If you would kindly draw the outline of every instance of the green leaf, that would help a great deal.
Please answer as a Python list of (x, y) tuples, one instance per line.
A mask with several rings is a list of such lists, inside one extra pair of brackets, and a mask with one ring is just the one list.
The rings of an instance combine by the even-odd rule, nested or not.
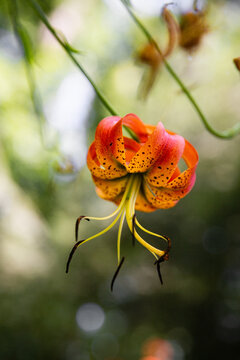
[(64, 45), (70, 52), (79, 54), (83, 53), (81, 51), (73, 47), (68, 41), (65, 35), (59, 30), (54, 29), (56, 30), (55, 31), (58, 36)]

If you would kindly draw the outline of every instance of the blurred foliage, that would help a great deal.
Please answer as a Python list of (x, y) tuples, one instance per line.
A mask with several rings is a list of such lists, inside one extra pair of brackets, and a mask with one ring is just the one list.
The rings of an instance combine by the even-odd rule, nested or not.
[[(5, 360), (40, 359), (103, 360), (142, 359), (147, 342), (153, 338), (163, 340), (172, 348), (173, 355), (164, 354), (166, 359), (238, 359), (240, 348), (240, 284), (239, 280), (240, 236), (240, 186), (239, 137), (229, 141), (217, 139), (207, 132), (183, 95), (163, 67), (146, 103), (137, 99), (137, 91), (144, 69), (135, 60), (137, 51), (145, 44), (145, 40), (118, 2), (93, 0), (87, 1), (68, 0), (64, 1), (39, 1), (55, 27), (63, 32), (70, 44), (83, 52), (78, 57), (121, 114), (134, 112), (146, 123), (155, 124), (161, 120), (167, 128), (183, 135), (198, 149), (200, 159), (195, 189), (174, 208), (149, 214), (138, 214), (139, 220), (151, 230), (171, 237), (173, 245), (169, 261), (161, 265), (164, 285), (161, 288), (151, 256), (140, 246), (132, 248), (130, 235), (126, 227), (122, 240), (122, 250), (126, 260), (116, 282), (114, 292), (110, 292), (111, 278), (116, 268), (116, 249), (117, 227), (109, 234), (86, 244), (75, 254), (69, 274), (64, 274), (66, 261), (74, 240), (74, 221), (80, 215), (108, 214), (115, 206), (97, 197), (87, 169), (84, 165), (87, 145), (92, 141), (97, 123), (108, 114), (83, 81), (79, 81), (82, 91), (76, 85), (77, 72), (66, 56), (38, 20), (26, 1), (20, 2), (21, 20), (29, 34), (35, 50), (34, 72), (43, 101), (47, 121), (43, 126), (44, 142), (41, 141), (38, 122), (31, 103), (22, 54), (11, 32), (5, 2), (0, 2), (0, 71), (1, 75), (0, 98), (0, 170), (1, 293), (0, 328), (0, 358)], [(207, 17), (210, 30), (205, 36), (199, 49), (190, 56), (180, 49), (175, 50), (170, 59), (171, 64), (192, 90), (214, 127), (221, 130), (230, 127), (240, 119), (240, 78), (232, 60), (239, 56), (240, 22), (240, 6), (233, 2), (210, 2)], [(104, 324), (94, 331), (85, 331), (78, 310), (88, 302), (100, 306), (104, 314)], [(159, 12), (147, 16), (142, 9), (140, 14), (161, 45), (167, 42), (167, 33), (164, 23), (159, 20)], [(104, 224), (81, 222), (80, 232), (83, 238), (102, 229)], [(73, 176), (55, 163), (60, 157), (80, 171)], [(56, 116), (58, 108), (64, 105), (60, 110), (67, 116), (63, 124)], [(80, 107), (75, 109), (71, 101), (75, 94), (79, 95)], [(76, 112), (80, 122), (74, 123), (71, 117)], [(99, 308), (96, 306), (96, 317), (91, 321), (97, 321)], [(72, 92), (65, 86), (69, 80)]]

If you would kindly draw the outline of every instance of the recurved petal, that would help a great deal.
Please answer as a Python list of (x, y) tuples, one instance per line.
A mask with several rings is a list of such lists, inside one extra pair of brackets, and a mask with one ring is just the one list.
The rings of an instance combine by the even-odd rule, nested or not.
[(169, 193), (167, 193), (165, 188), (159, 188), (151, 186), (146, 182), (144, 182), (143, 187), (145, 196), (148, 201), (153, 207), (161, 209), (165, 209), (170, 208), (176, 205), (176, 203), (180, 200), (173, 196), (172, 198), (172, 195), (169, 190)]
[(107, 145), (110, 151), (114, 158), (124, 166), (126, 165), (125, 148), (124, 144), (124, 140), (122, 130), (122, 119), (121, 119), (115, 123), (112, 127), (109, 134), (108, 144)]
[[(184, 187), (176, 187), (178, 188), (170, 187), (166, 187), (160, 188), (152, 186), (151, 186), (145, 182), (144, 187), (145, 194), (147, 199), (151, 203), (155, 206), (161, 208), (166, 208), (170, 207), (174, 206), (177, 202), (188, 194), (191, 190), (194, 185), (196, 179), (196, 175), (194, 174)], [(167, 203), (167, 207), (166, 206)]]
[(115, 199), (125, 191), (126, 187), (129, 177), (127, 176), (118, 179), (108, 180), (101, 179), (97, 178), (94, 176), (92, 176), (94, 182), (96, 186), (96, 191), (99, 196), (104, 199), (107, 200), (115, 201)]
[(91, 145), (88, 152), (87, 157), (87, 165), (92, 174), (96, 177), (103, 179), (114, 179), (126, 175), (127, 173), (126, 169), (119, 163), (118, 163), (113, 159), (106, 153), (105, 158), (103, 158), (103, 164), (100, 164), (100, 163), (97, 157), (95, 146), (95, 140)]
[(174, 188), (172, 189), (184, 188), (188, 186), (188, 184), (191, 188), (194, 184), (195, 180), (195, 173), (198, 162), (198, 154), (195, 148), (186, 140), (185, 139), (185, 144), (184, 151), (182, 156), (188, 167), (189, 168), (177, 176), (165, 186), (168, 188)]
[(175, 134), (168, 134), (166, 131), (165, 137), (165, 141), (164, 145), (158, 155), (157, 161), (154, 164), (154, 165), (145, 176), (147, 182), (152, 185), (158, 187), (162, 187), (166, 185), (170, 180), (176, 170), (179, 161), (183, 154), (185, 145), (185, 141), (183, 137)]
[(145, 124), (143, 123), (139, 117), (134, 114), (130, 113), (131, 114), (128, 114), (122, 118), (123, 125), (127, 126), (129, 128), (136, 134), (139, 139), (140, 143), (145, 143), (148, 137), (148, 136)]
[(133, 157), (141, 147), (141, 145), (139, 143), (132, 139), (125, 137), (124, 138), (125, 156), (126, 160), (126, 164), (130, 164), (129, 163)]
[(185, 161), (189, 168), (180, 174), (178, 168), (176, 168), (169, 182), (163, 187), (156, 187), (152, 185), (145, 181), (144, 184), (144, 192), (147, 199), (152, 205), (158, 208), (168, 208), (174, 206), (178, 201), (189, 193), (194, 185), (196, 178), (195, 172), (198, 161), (198, 156), (197, 152), (193, 146), (189, 142), (185, 140), (185, 145), (182, 157)]
[(158, 123), (153, 132), (149, 136), (147, 141), (143, 144), (139, 150), (133, 157), (127, 167), (128, 172), (133, 173), (142, 173), (147, 171), (151, 167), (152, 167), (158, 158), (158, 154), (161, 152), (163, 147), (165, 143), (166, 132), (162, 124), (163, 123)]
[[(95, 134), (95, 141), (91, 146), (88, 153), (87, 162), (89, 168), (93, 175), (103, 178), (110, 179), (123, 176), (127, 173), (125, 168), (123, 167), (124, 163), (124, 154), (125, 156), (122, 134), (122, 122), (120, 117), (114, 116), (104, 118), (98, 125)], [(117, 160), (116, 157), (115, 153), (119, 153)], [(111, 149), (112, 145), (114, 148), (113, 152)], [(120, 155), (120, 150), (121, 152), (121, 158)], [(122, 160), (123, 166), (121, 163)]]
[(104, 165), (104, 162), (106, 162), (106, 157), (109, 162), (113, 161), (109, 148), (111, 147), (111, 143), (113, 139), (110, 140), (110, 135), (111, 131), (116, 124), (121, 120), (121, 118), (116, 116), (111, 116), (105, 118), (101, 120), (96, 129), (95, 136), (95, 147), (97, 158), (101, 165)]
[(195, 148), (186, 140), (185, 141), (185, 146), (183, 154), (183, 158), (189, 167), (193, 167), (196, 168), (199, 159), (198, 154)]
[(152, 205), (146, 198), (144, 194), (140, 191), (137, 197), (135, 205), (135, 210), (141, 211), (144, 212), (152, 212), (156, 210), (157, 208)]

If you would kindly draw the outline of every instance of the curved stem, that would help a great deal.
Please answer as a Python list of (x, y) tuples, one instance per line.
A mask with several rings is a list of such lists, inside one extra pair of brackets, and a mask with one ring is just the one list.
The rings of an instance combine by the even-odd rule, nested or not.
[(85, 70), (81, 64), (80, 64), (72, 53), (71, 49), (67, 43), (60, 38), (56, 31), (51, 25), (48, 20), (45, 14), (39, 4), (34, 0), (28, 0), (28, 1), (35, 11), (39, 17), (51, 33), (67, 54), (71, 59), (72, 61), (84, 75), (91, 84), (95, 91), (98, 97), (107, 110), (113, 115), (117, 115), (117, 113), (115, 109), (111, 106), (105, 97), (99, 89), (95, 83), (89, 75)]
[[(95, 92), (99, 99), (108, 111), (114, 116), (118, 115), (117, 111), (115, 110), (103, 94), (99, 89), (93, 80), (83, 67), (77, 60), (73, 54), (73, 50), (69, 44), (65, 41), (60, 38), (57, 32), (52, 26), (48, 20), (45, 14), (39, 4), (34, 0), (28, 0), (35, 11), (39, 17), (57, 41), (65, 51), (72, 61), (77, 67), (84, 75), (90, 83), (95, 91)], [(138, 137), (133, 132), (133, 131), (124, 125), (123, 126), (125, 129), (134, 140), (139, 141)]]
[[(229, 139), (239, 134), (240, 132), (240, 122), (231, 128), (227, 130), (220, 132), (214, 129), (208, 122), (205, 116), (194, 98), (186, 86), (173, 69), (163, 56), (163, 62), (166, 69), (180, 87), (189, 100), (199, 116), (207, 130), (215, 136), (224, 139)], [(156, 41), (148, 30), (134, 13), (127, 3), (123, 0), (120, 0), (136, 24), (140, 29), (149, 41), (153, 43), (161, 56), (163, 55), (161, 50)]]

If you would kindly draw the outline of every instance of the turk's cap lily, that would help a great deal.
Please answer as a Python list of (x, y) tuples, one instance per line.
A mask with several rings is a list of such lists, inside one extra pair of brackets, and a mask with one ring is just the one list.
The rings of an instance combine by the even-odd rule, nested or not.
[[(122, 118), (115, 116), (107, 117), (100, 122), (97, 128), (94, 141), (90, 147), (87, 157), (87, 165), (92, 174), (93, 181), (96, 185), (97, 194), (104, 199), (112, 201), (119, 204), (128, 183), (130, 176), (139, 174), (141, 181), (141, 185), (135, 203), (135, 209), (147, 212), (153, 211), (160, 208), (165, 209), (175, 206), (178, 201), (190, 192), (195, 182), (196, 177), (195, 172), (198, 161), (198, 155), (194, 147), (186, 140), (181, 136), (164, 129), (163, 123), (159, 122), (156, 126), (146, 125), (134, 114), (129, 114)], [(129, 128), (137, 135), (139, 142), (123, 135), (122, 128), (124, 126)], [(178, 164), (181, 158), (186, 162), (187, 169), (181, 173)]]
[[(124, 260), (120, 255), (121, 234), (125, 218), (132, 235), (133, 244), (136, 240), (142, 245), (155, 257), (155, 262), (161, 283), (160, 263), (168, 259), (171, 245), (170, 239), (166, 236), (154, 233), (143, 227), (139, 222), (134, 211), (150, 212), (160, 209), (166, 209), (175, 206), (179, 200), (189, 193), (195, 182), (196, 177), (195, 172), (198, 161), (198, 154), (192, 145), (181, 136), (165, 129), (161, 121), (155, 126), (145, 124), (134, 114), (128, 114), (122, 118), (117, 116), (106, 117), (98, 124), (95, 135), (95, 139), (89, 149), (87, 157), (87, 164), (95, 184), (97, 194), (102, 198), (113, 202), (118, 205), (116, 210), (110, 215), (103, 217), (80, 216), (76, 222), (76, 242), (69, 256), (66, 272), (68, 272), (70, 261), (76, 249), (86, 242), (106, 233), (119, 221), (119, 226), (117, 240), (117, 249), (118, 267), (113, 279), (111, 289)], [(111, 224), (98, 233), (82, 240), (78, 240), (78, 228), (81, 220), (106, 220), (115, 217)], [(164, 250), (158, 248), (145, 241), (138, 231), (138, 227), (141, 231), (163, 240), (167, 243)], [(123, 135), (123, 127), (127, 128), (136, 137), (138, 141)], [(181, 172), (178, 165), (181, 158), (185, 161), (187, 169)]]

